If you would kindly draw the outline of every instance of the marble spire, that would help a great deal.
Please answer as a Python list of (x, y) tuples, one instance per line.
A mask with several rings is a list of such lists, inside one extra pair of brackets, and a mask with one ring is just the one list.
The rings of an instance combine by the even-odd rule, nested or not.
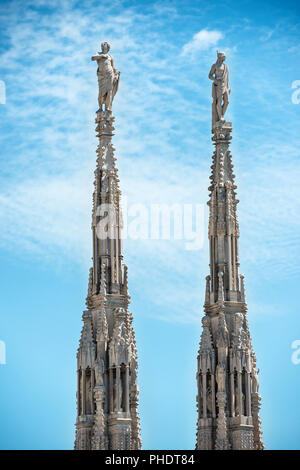
[(128, 291), (128, 280), (127, 267), (123, 263), (121, 236), (122, 223), (119, 182), (114, 153), (115, 149), (112, 144), (114, 118), (112, 112), (112, 103), (118, 88), (120, 72), (115, 69), (113, 58), (109, 53), (110, 47), (105, 41), (101, 46), (102, 52), (96, 54), (91, 58), (97, 62), (98, 89), (98, 100), (99, 108), (96, 114), (96, 132), (99, 142), (97, 150), (97, 161), (94, 184), (92, 220), (93, 265), (90, 270), (88, 292), (86, 300), (87, 309), (83, 314), (83, 326), (77, 356), (77, 412), (75, 450), (137, 450), (141, 448), (140, 430), (138, 410), (137, 354), (132, 315), (128, 309), (130, 298)]
[(229, 102), (229, 74), (228, 67), (225, 63), (226, 55), (219, 51), (216, 63), (211, 68), (209, 77), (212, 81), (212, 139), (215, 148), (212, 160), (209, 193), (209, 225), (208, 229), (210, 274), (206, 278), (206, 285), (203, 324), (203, 328), (198, 357), (197, 383), (198, 387), (197, 405), (198, 411), (197, 440), (196, 449), (220, 450), (263, 449), (261, 426), (259, 415), (260, 399), (255, 355), (252, 347), (247, 318), (247, 306), (245, 298), (244, 276), (239, 274), (239, 229), (237, 215), (237, 204), (235, 178), (230, 147), (232, 124), (224, 118)]

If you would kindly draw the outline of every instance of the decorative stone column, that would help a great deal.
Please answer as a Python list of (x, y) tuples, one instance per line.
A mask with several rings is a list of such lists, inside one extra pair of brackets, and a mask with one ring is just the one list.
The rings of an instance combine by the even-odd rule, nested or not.
[(94, 394), (96, 406), (96, 412), (94, 420), (93, 432), (92, 441), (92, 450), (108, 450), (108, 437), (106, 431), (106, 425), (104, 411), (105, 391), (103, 386), (96, 386), (94, 389)]
[(228, 440), (227, 426), (227, 422), (225, 413), (226, 399), (226, 392), (217, 392), (217, 403), (219, 412), (217, 418), (217, 427), (216, 434), (215, 449), (218, 450), (230, 450), (230, 444)]

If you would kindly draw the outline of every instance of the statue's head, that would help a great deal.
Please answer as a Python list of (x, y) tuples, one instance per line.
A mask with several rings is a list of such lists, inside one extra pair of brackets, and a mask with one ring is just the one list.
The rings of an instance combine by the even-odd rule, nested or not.
[(226, 57), (226, 56), (225, 52), (221, 51), (219, 52), (218, 50), (217, 54), (218, 62), (221, 63), (225, 61)]
[(101, 42), (101, 47), (102, 53), (108, 53), (108, 52), (110, 49), (110, 44), (107, 42), (103, 42), (102, 44)]

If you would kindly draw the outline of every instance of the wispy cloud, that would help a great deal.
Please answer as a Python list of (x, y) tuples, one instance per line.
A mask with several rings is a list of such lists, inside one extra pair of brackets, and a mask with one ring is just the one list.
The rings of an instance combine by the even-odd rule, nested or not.
[(219, 40), (223, 38), (223, 34), (221, 31), (215, 30), (210, 31), (205, 29), (202, 29), (197, 33), (193, 36), (192, 40), (184, 45), (182, 49), (182, 54), (184, 55), (193, 54), (199, 51), (202, 51), (210, 48), (211, 47), (216, 45), (219, 41)]
[[(226, 37), (226, 50), (235, 51), (228, 59), (232, 92), (228, 115), (233, 120), (235, 133), (232, 146), (233, 160), (236, 166), (240, 204), (241, 239), (241, 271), (246, 262), (248, 268), (254, 270), (261, 266), (261, 276), (272, 275), (275, 265), (279, 276), (290, 276), (299, 266), (298, 243), (293, 231), (299, 230), (297, 215), (299, 198), (297, 190), (299, 154), (295, 126), (279, 131), (284, 121), (296, 122), (296, 107), (290, 108), (290, 82), (285, 93), (275, 60), (268, 66), (272, 81), (271, 88), (265, 72), (265, 62), (248, 55), (247, 62), (238, 52), (239, 42), (228, 34), (224, 23), (215, 30), (202, 29), (188, 42), (174, 40), (174, 24), (183, 20), (175, 8), (168, 9), (158, 3), (153, 8), (141, 13), (134, 7), (119, 9), (119, 2), (110, 2), (101, 12), (101, 23), (97, 2), (85, 2), (81, 10), (76, 10), (76, 2), (69, 0), (57, 5), (58, 10), (50, 8), (47, 16), (43, 12), (44, 1), (24, 9), (20, 1), (11, 1), (8, 14), (1, 6), (0, 13), (6, 36), (6, 49), (0, 57), (7, 91), (7, 104), (1, 108), (4, 123), (2, 145), (1, 202), (2, 247), (12, 248), (20, 257), (24, 251), (34, 256), (46, 255), (48, 263), (63, 258), (67, 263), (78, 262), (87, 271), (90, 255), (90, 217), (93, 173), (96, 143), (93, 118), (97, 103), (97, 83), (95, 65), (89, 59), (104, 38), (111, 42), (111, 52), (121, 73), (120, 89), (115, 99), (116, 133), (114, 137), (122, 190), (130, 202), (199, 203), (206, 204), (210, 160), (213, 149), (210, 140), (210, 84), (207, 75), (216, 54), (210, 50)], [(142, 285), (143, 294), (153, 302), (164, 302), (167, 320), (197, 322), (203, 296), (200, 286), (208, 270), (207, 246), (201, 251), (191, 254), (184, 251), (184, 242), (138, 241), (126, 240), (125, 247), (131, 282)], [(273, 36), (266, 42), (261, 41), (260, 47), (272, 47)], [(175, 22), (168, 31), (165, 14)], [(199, 51), (196, 62), (189, 61), (188, 56)], [(243, 47), (253, 47), (250, 38), (245, 38)], [(286, 38), (281, 54), (286, 54), (288, 43)], [(183, 288), (178, 293), (178, 282)]]

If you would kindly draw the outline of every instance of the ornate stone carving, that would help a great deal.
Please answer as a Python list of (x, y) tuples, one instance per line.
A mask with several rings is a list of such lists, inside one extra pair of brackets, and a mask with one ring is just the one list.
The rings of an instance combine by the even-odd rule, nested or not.
[(219, 410), (217, 418), (217, 425), (215, 445), (215, 450), (230, 450), (230, 444), (228, 439), (227, 424), (227, 419), (225, 414), (226, 396), (225, 392), (219, 391), (217, 394), (217, 402)]

